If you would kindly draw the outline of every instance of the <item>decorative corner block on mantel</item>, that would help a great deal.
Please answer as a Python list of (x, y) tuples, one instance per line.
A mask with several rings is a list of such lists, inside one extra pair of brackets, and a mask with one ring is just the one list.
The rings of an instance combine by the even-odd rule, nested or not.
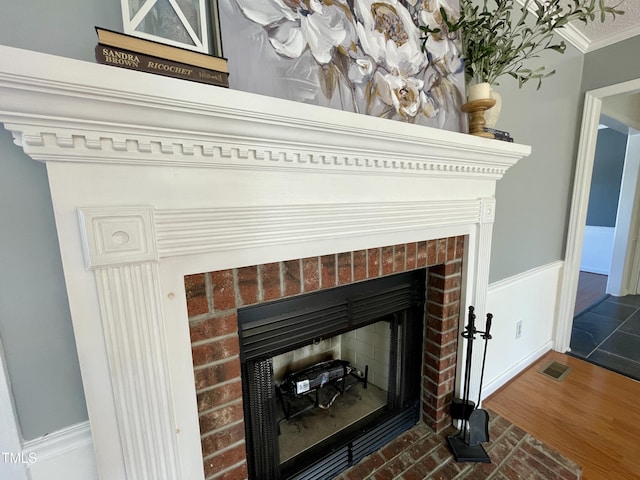
[(87, 268), (92, 269), (102, 267), (136, 263), (153, 262), (158, 260), (153, 213), (153, 208), (149, 206), (129, 206), (127, 207), (105, 207), (79, 208), (78, 211), (83, 240), (83, 244)]
[(481, 216), (480, 221), (485, 224), (488, 223), (493, 223), (495, 220), (495, 210), (496, 202), (495, 198), (485, 198), (481, 200)]

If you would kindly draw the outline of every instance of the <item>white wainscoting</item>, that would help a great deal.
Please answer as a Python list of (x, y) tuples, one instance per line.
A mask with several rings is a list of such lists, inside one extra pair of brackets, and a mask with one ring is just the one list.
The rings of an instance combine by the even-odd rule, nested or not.
[[(497, 390), (554, 347), (554, 332), (557, 306), (563, 262), (557, 261), (522, 273), (506, 279), (490, 284), (487, 299), (487, 308), (494, 316), (491, 333), (493, 337), (488, 343), (487, 357), (482, 394), (483, 399)], [(516, 339), (516, 323), (522, 321), (522, 329), (520, 338)], [(479, 340), (473, 348), (483, 348), (483, 343)]]
[(35, 440), (25, 442), (23, 449), (23, 457), (29, 460), (28, 465), (30, 480), (95, 480), (99, 479), (89, 423), (86, 422), (68, 427)]
[(585, 226), (583, 247), (580, 270), (587, 272), (606, 275), (610, 275), (611, 263), (613, 252), (615, 231), (615, 227)]

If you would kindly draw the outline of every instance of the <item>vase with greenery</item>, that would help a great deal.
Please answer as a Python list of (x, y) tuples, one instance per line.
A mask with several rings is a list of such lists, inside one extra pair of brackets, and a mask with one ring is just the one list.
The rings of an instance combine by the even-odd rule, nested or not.
[(619, 7), (619, 1), (614, 5), (609, 4), (613, 0), (523, 0), (517, 3), (513, 0), (460, 0), (460, 14), (458, 18), (452, 18), (444, 7), (440, 7), (441, 22), (437, 28), (421, 27), (423, 34), (423, 48), (430, 35), (445, 36), (461, 40), (460, 53), (464, 60), (465, 78), (467, 85), (485, 82), (495, 86), (501, 77), (510, 76), (517, 80), (519, 87), (531, 80), (536, 81), (539, 89), (543, 80), (556, 72), (543, 65), (531, 66), (532, 60), (539, 58), (541, 53), (548, 50), (564, 54), (566, 43), (553, 35), (574, 20), (586, 24), (599, 20), (603, 22), (608, 16), (615, 17), (624, 13)]

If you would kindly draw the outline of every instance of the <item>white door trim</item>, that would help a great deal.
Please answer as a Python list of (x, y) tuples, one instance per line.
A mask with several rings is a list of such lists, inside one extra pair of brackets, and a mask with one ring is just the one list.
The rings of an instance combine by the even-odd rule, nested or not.
[(624, 277), (627, 294), (632, 294), (636, 295), (640, 293), (640, 208), (638, 208), (640, 200), (640, 187), (639, 183), (640, 167), (640, 132), (631, 128), (627, 146), (627, 159), (632, 159), (633, 164), (636, 168), (634, 196), (631, 200), (633, 207), (633, 214), (631, 218), (627, 246), (627, 257), (625, 263)]
[(574, 184), (565, 255), (565, 266), (561, 285), (558, 312), (558, 319), (555, 335), (554, 349), (563, 352), (569, 350), (575, 305), (584, 234), (597, 136), (598, 127), (602, 105), (602, 99), (609, 96), (633, 92), (640, 89), (640, 78), (586, 92), (578, 151)]

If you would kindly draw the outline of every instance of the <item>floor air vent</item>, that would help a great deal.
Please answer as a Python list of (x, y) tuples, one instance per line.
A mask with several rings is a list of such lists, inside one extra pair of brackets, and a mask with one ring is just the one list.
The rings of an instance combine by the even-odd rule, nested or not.
[(556, 361), (552, 361), (540, 369), (540, 373), (544, 374), (558, 381), (563, 380), (568, 374), (572, 369), (567, 365), (562, 364)]

